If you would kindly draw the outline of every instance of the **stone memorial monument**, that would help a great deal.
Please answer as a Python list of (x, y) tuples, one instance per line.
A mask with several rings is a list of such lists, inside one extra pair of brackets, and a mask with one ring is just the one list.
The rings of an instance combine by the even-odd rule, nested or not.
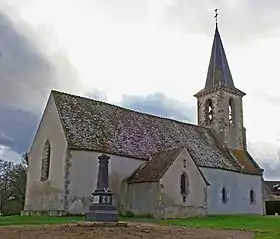
[(109, 188), (109, 179), (108, 166), (110, 157), (108, 155), (102, 154), (98, 156), (99, 164), (98, 176), (97, 187), (95, 191), (93, 193), (93, 201), (89, 208), (89, 210), (87, 214), (86, 215), (86, 221), (109, 222), (117, 222), (118, 220), (118, 214), (116, 208), (114, 204), (113, 194)]

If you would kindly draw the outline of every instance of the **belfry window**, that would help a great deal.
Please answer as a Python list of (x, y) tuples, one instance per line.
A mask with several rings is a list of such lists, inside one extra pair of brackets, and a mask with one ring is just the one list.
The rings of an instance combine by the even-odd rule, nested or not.
[(231, 98), (229, 101), (229, 124), (233, 124), (233, 101)]
[(208, 123), (212, 123), (213, 119), (213, 104), (211, 99), (208, 99), (206, 102), (206, 122)]
[(41, 181), (47, 181), (49, 177), (50, 162), (51, 150), (51, 146), (49, 141), (47, 140), (45, 144), (42, 158), (41, 169)]

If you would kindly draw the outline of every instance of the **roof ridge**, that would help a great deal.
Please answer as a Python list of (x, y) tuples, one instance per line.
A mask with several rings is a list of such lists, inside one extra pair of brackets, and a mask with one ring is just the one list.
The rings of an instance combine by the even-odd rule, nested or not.
[(51, 90), (51, 94), (55, 93), (58, 94), (62, 94), (90, 101), (96, 102), (110, 106), (111, 106), (124, 110), (131, 112), (137, 113), (138, 114), (145, 115), (149, 117), (157, 118), (174, 122), (182, 124), (191, 126), (197, 128), (202, 128), (207, 129), (206, 127), (200, 126), (182, 121), (166, 117), (160, 116), (145, 112), (137, 111), (139, 110), (132, 109), (118, 105), (111, 103), (106, 102), (88, 97), (64, 92), (56, 90)]
[[(170, 167), (178, 157), (182, 151), (182, 147), (174, 147), (174, 148), (167, 150), (160, 151), (157, 153), (151, 155), (150, 160), (143, 165), (142, 165), (127, 179), (128, 183), (152, 182), (157, 182), (163, 177)], [(155, 175), (149, 174), (150, 175), (148, 176), (152, 178), (141, 178), (141, 174), (146, 173), (145, 171), (150, 169), (151, 171), (151, 167), (156, 162), (162, 162), (160, 163), (165, 166), (162, 169), (158, 164), (157, 167), (152, 169), (154, 170), (156, 169), (157, 173), (156, 177), (152, 177)], [(168, 160), (162, 160), (162, 158), (166, 158)], [(161, 171), (157, 171), (160, 167)], [(168, 156), (167, 158), (165, 157)]]
[(186, 148), (183, 146), (177, 146), (179, 147), (175, 147), (169, 148), (165, 150), (158, 151), (152, 154), (151, 155), (150, 159), (151, 158), (154, 156), (161, 154), (168, 153), (174, 151), (174, 152), (178, 150), (178, 151), (182, 151), (184, 149), (182, 148)]

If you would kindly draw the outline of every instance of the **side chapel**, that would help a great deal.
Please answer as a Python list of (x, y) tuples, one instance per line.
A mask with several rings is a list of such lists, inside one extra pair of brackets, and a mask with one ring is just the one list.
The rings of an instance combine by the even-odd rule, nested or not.
[(76, 214), (85, 214), (89, 207), (96, 184), (98, 168), (98, 155), (105, 153), (110, 156), (109, 170), (110, 174), (110, 187), (115, 194), (117, 208), (140, 214), (150, 213), (157, 217), (186, 217), (216, 214), (264, 214), (263, 183), (263, 171), (248, 152), (246, 142), (246, 131), (243, 124), (243, 113), (242, 100), (245, 94), (235, 86), (217, 25), (216, 26), (205, 87), (195, 95), (197, 102), (198, 125), (194, 125), (135, 111), (99, 101), (52, 90), (29, 153), (29, 162), (24, 213), (49, 213), (53, 215)]

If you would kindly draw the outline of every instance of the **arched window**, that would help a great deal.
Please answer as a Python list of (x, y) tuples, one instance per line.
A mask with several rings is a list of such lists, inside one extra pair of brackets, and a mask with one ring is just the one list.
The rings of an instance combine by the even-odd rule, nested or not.
[(251, 189), (250, 192), (250, 204), (254, 204), (255, 202), (255, 193), (253, 189)]
[(227, 191), (225, 187), (223, 187), (222, 190), (222, 201), (225, 205), (228, 201), (228, 195)]
[(211, 99), (208, 99), (206, 102), (206, 106), (205, 104), (206, 110), (205, 108), (206, 114), (206, 122), (210, 124), (211, 122), (212, 124), (213, 118), (213, 104)]
[(229, 124), (233, 124), (234, 118), (234, 112), (233, 101), (231, 98), (229, 101)]
[(180, 184), (181, 194), (186, 195), (188, 193), (189, 183), (188, 177), (186, 173), (182, 173), (181, 176), (180, 180)]
[(186, 173), (182, 173), (180, 179), (180, 191), (183, 197), (183, 202), (187, 201), (186, 200), (186, 196), (188, 193), (189, 186), (189, 182), (188, 177)]
[(51, 152), (51, 146), (49, 141), (47, 140), (44, 147), (44, 150), (42, 158), (41, 173), (41, 181), (47, 181), (49, 177), (50, 160)]

